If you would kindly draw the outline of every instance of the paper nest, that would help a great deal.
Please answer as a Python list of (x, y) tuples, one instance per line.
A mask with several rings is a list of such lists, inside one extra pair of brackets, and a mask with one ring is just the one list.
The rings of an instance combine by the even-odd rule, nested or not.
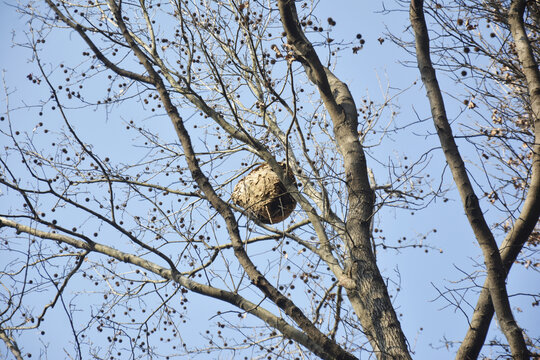
[[(231, 199), (234, 203), (242, 207), (252, 216), (262, 222), (268, 224), (276, 224), (286, 219), (296, 207), (296, 201), (288, 192), (276, 173), (271, 169), (270, 165), (265, 163), (252, 170), (248, 175), (241, 179), (235, 187), (232, 194)], [(287, 177), (292, 183), (296, 184), (296, 180), (290, 168), (287, 172)], [(286, 169), (285, 163), (280, 163), (284, 170)]]

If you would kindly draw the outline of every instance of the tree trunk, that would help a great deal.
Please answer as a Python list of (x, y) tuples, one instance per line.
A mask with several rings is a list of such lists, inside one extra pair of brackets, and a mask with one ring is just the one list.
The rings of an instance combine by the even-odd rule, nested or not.
[(521, 329), (517, 325), (511, 310), (505, 283), (506, 274), (502, 262), (496, 242), (485, 220), (477, 197), (473, 189), (464, 164), (454, 139), (450, 125), (448, 121), (442, 95), (430, 57), (428, 32), (424, 16), (422, 0), (412, 0), (410, 8), (410, 18), (415, 35), (417, 60), (422, 80), (426, 88), (428, 98), (430, 102), (432, 115), (435, 127), (448, 164), (461, 197), (465, 212), (478, 243), (482, 250), (488, 276), (488, 283), (492, 301), (502, 330), (508, 341), (515, 359), (525, 359), (529, 358), (528, 352)]
[[(508, 19), (512, 36), (516, 45), (516, 51), (527, 83), (534, 123), (535, 139), (533, 147), (532, 173), (528, 193), (519, 216), (501, 246), (501, 256), (506, 276), (537, 223), (540, 215), (540, 90), (540, 73), (532, 52), (531, 46), (524, 27), (523, 18), (525, 7), (525, 1), (513, 1), (510, 8)], [(480, 295), (467, 333), (458, 351), (456, 359), (464, 359), (471, 360), (477, 358), (485, 341), (495, 309), (492, 302), (487, 281)]]
[(355, 311), (378, 359), (411, 359), (403, 332), (394, 310), (383, 279), (376, 264), (371, 245), (371, 234), (370, 225), (373, 214), (374, 194), (369, 182), (365, 154), (358, 135), (358, 118), (356, 106), (347, 86), (322, 65), (312, 45), (306, 37), (300, 26), (294, 1), (280, 0), (278, 4), (282, 23), (287, 35), (288, 43), (292, 45), (297, 59), (302, 63), (311, 82), (317, 86), (322, 99), (332, 121), (338, 147), (344, 161), (350, 211), (344, 227), (339, 232), (350, 256), (345, 265), (345, 270), (350, 280), (343, 283)]

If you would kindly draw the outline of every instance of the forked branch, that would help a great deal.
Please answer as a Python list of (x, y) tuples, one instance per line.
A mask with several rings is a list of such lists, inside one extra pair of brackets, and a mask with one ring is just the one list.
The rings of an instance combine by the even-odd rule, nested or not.
[(428, 31), (424, 15), (422, 0), (412, 0), (410, 6), (410, 19), (415, 35), (417, 62), (431, 107), (433, 121), (444, 153), (460, 195), (465, 212), (478, 243), (482, 250), (488, 274), (488, 284), (493, 304), (503, 331), (510, 345), (513, 356), (517, 359), (528, 359), (529, 355), (522, 332), (515, 320), (511, 310), (505, 283), (506, 274), (500, 254), (493, 235), (484, 217), (477, 197), (468, 176), (466, 168), (457, 146), (448, 120), (442, 95), (430, 56), (429, 39)]

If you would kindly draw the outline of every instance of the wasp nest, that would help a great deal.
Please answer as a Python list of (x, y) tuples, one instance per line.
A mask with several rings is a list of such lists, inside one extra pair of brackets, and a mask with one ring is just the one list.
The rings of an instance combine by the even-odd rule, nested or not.
[[(265, 163), (252, 170), (248, 175), (241, 179), (235, 187), (230, 199), (236, 204), (242, 207), (252, 216), (264, 223), (269, 224), (276, 224), (286, 219), (296, 207), (296, 201), (288, 192), (276, 173), (271, 169), (270, 165)], [(290, 169), (285, 173), (291, 183), (296, 183), (296, 179)], [(286, 170), (286, 163), (280, 163), (284, 170)]]

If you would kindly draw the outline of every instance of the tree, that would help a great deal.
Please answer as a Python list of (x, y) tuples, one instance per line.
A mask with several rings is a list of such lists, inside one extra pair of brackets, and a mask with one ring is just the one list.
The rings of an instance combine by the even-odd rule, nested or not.
[[(448, 163), (450, 167), (472, 228), (483, 252), (488, 274), (487, 280), (479, 299), (468, 333), (458, 353), (459, 358), (476, 358), (483, 344), (494, 309), (515, 358), (528, 358), (524, 336), (512, 316), (505, 287), (505, 281), (508, 271), (536, 225), (540, 216), (538, 180), (540, 161), (539, 131), (540, 97), (540, 74), (535, 57), (538, 53), (529, 40), (524, 19), (526, 1), (513, 1), (509, 4), (494, 3), (488, 4), (475, 2), (457, 4), (458, 8), (465, 10), (467, 33), (463, 35), (444, 15), (438, 22), (449, 29), (448, 33), (463, 41), (465, 54), (470, 53), (470, 46), (474, 46), (474, 50), (494, 59), (496, 71), (491, 77), (492, 69), (477, 71), (488, 78), (493, 77), (498, 83), (509, 84), (510, 95), (496, 97), (489, 86), (479, 86), (482, 100), (495, 99), (495, 105), (488, 103), (496, 124), (504, 123), (504, 130), (499, 128), (484, 132), (490, 135), (505, 131), (501, 137), (505, 148), (515, 140), (522, 140), (524, 136), (532, 138), (524, 154), (513, 154), (520, 158), (528, 158), (532, 160), (526, 167), (527, 181), (530, 185), (520, 214), (506, 230), (507, 234), (499, 252), (494, 238), (484, 218), (457, 147), (447, 118), (441, 91), (438, 84), (430, 57), (429, 40), (423, 12), (423, 1), (411, 2), (411, 22), (415, 32), (418, 64), (431, 106), (434, 122)], [(476, 31), (483, 15), (489, 25), (491, 21), (497, 30), (506, 29), (505, 39), (510, 42), (500, 46), (503, 56), (495, 56), (490, 44), (486, 44), (481, 31)], [(527, 24), (534, 40), (538, 33), (538, 5), (531, 3), (528, 8), (531, 23)], [(513, 185), (517, 190), (524, 187), (516, 182), (525, 180), (514, 177), (499, 188)], [(471, 61), (458, 61), (454, 55), (450, 62), (472, 69)], [(520, 168), (502, 156), (497, 156), (513, 169)], [(511, 104), (521, 103), (522, 107), (512, 112)], [(464, 26), (464, 19), (455, 19), (455, 25)], [(467, 72), (463, 69), (462, 76), (467, 76)], [(503, 80), (500, 73), (507, 73)], [(492, 31), (489, 37), (497, 37)]]
[[(351, 43), (330, 38), (335, 19), (319, 20), (311, 4), (282, 0), (267, 2), (174, 1), (170, 3), (109, 1), (57, 2), (46, 0), (44, 4), (29, 2), (19, 8), (30, 20), (28, 42), (37, 71), (27, 79), (49, 90), (40, 107), (41, 116), (49, 106), (64, 125), (53, 123), (53, 132), (40, 121), (32, 131), (20, 131), (7, 106), (2, 135), (9, 143), (1, 157), (1, 190), (11, 201), (1, 212), (4, 259), (9, 259), (0, 274), (4, 286), (0, 336), (16, 359), (25, 354), (16, 336), (40, 327), (60, 303), (74, 344), (71, 357), (121, 358), (158, 357), (228, 351), (254, 357), (289, 358), (314, 355), (326, 359), (354, 359), (366, 350), (379, 359), (411, 359), (410, 349), (385, 278), (377, 264), (376, 251), (389, 248), (377, 224), (389, 208), (421, 210), (439, 204), (447, 189), (430, 190), (425, 175), (431, 171), (424, 159), (409, 167), (390, 162), (367, 166), (370, 149), (380, 140), (402, 132), (404, 127), (382, 124), (382, 116), (392, 116), (389, 97), (378, 106), (365, 98), (360, 107), (345, 82), (336, 75), (341, 53), (357, 54), (365, 43), (359, 33)], [(495, 312), (514, 358), (529, 358), (538, 339), (527, 337), (514, 319), (505, 279), (523, 247), (538, 243), (537, 221), (540, 214), (540, 124), (540, 83), (534, 41), (538, 33), (537, 8), (522, 1), (497, 4), (500, 16), (487, 19), (502, 25), (504, 56), (499, 57), (488, 42), (480, 51), (511, 75), (499, 72), (481, 79), (487, 84), (504, 78), (509, 91), (493, 105), (494, 92), (486, 86), (467, 102), (467, 108), (495, 113), (506, 129), (493, 132), (476, 125), (463, 138), (473, 141), (484, 157), (488, 153), (512, 170), (484, 167), (485, 183), (474, 182), (458, 148), (434, 67), (440, 65), (454, 75), (473, 64), (455, 55), (443, 42), (431, 46), (422, 1), (410, 2), (410, 21), (415, 37), (415, 54), (429, 102), (435, 129), (468, 220), (483, 255), (487, 276), (458, 358), (477, 358)], [(74, 117), (87, 109), (103, 110), (112, 129), (120, 122), (116, 117), (134, 107), (154, 116), (124, 120), (125, 132), (136, 138), (128, 149), (88, 142), (89, 135)], [(255, 168), (276, 179), (278, 217), (253, 214), (258, 205), (236, 200), (232, 190)], [(219, 309), (216, 332), (208, 332), (206, 347), (185, 342), (178, 323), (193, 315), (192, 292), (212, 299)], [(47, 39), (65, 31), (83, 45), (82, 57), (51, 66), (46, 59)], [(463, 32), (452, 25), (453, 7), (437, 3), (427, 10), (443, 35), (451, 37)], [(506, 236), (499, 252), (495, 235), (481, 207), (481, 202), (501, 212)], [(459, 2), (455, 6), (478, 16), (490, 6)], [(477, 195), (494, 173), (501, 185), (485, 196)], [(157, 334), (169, 334), (160, 341), (173, 343), (170, 349), (154, 343)], [(105, 82), (107, 92), (100, 100), (90, 99)], [(116, 141), (123, 146), (131, 143), (116, 132)], [(500, 145), (513, 154), (514, 163), (507, 160)], [(291, 217), (280, 221), (291, 211), (290, 204), (298, 204)], [(443, 61), (433, 64), (431, 56), (440, 54)], [(478, 40), (464, 35), (457, 42)], [(512, 185), (517, 190), (503, 198)], [(465, 26), (475, 26), (472, 16)], [(106, 345), (96, 339), (106, 335)]]

